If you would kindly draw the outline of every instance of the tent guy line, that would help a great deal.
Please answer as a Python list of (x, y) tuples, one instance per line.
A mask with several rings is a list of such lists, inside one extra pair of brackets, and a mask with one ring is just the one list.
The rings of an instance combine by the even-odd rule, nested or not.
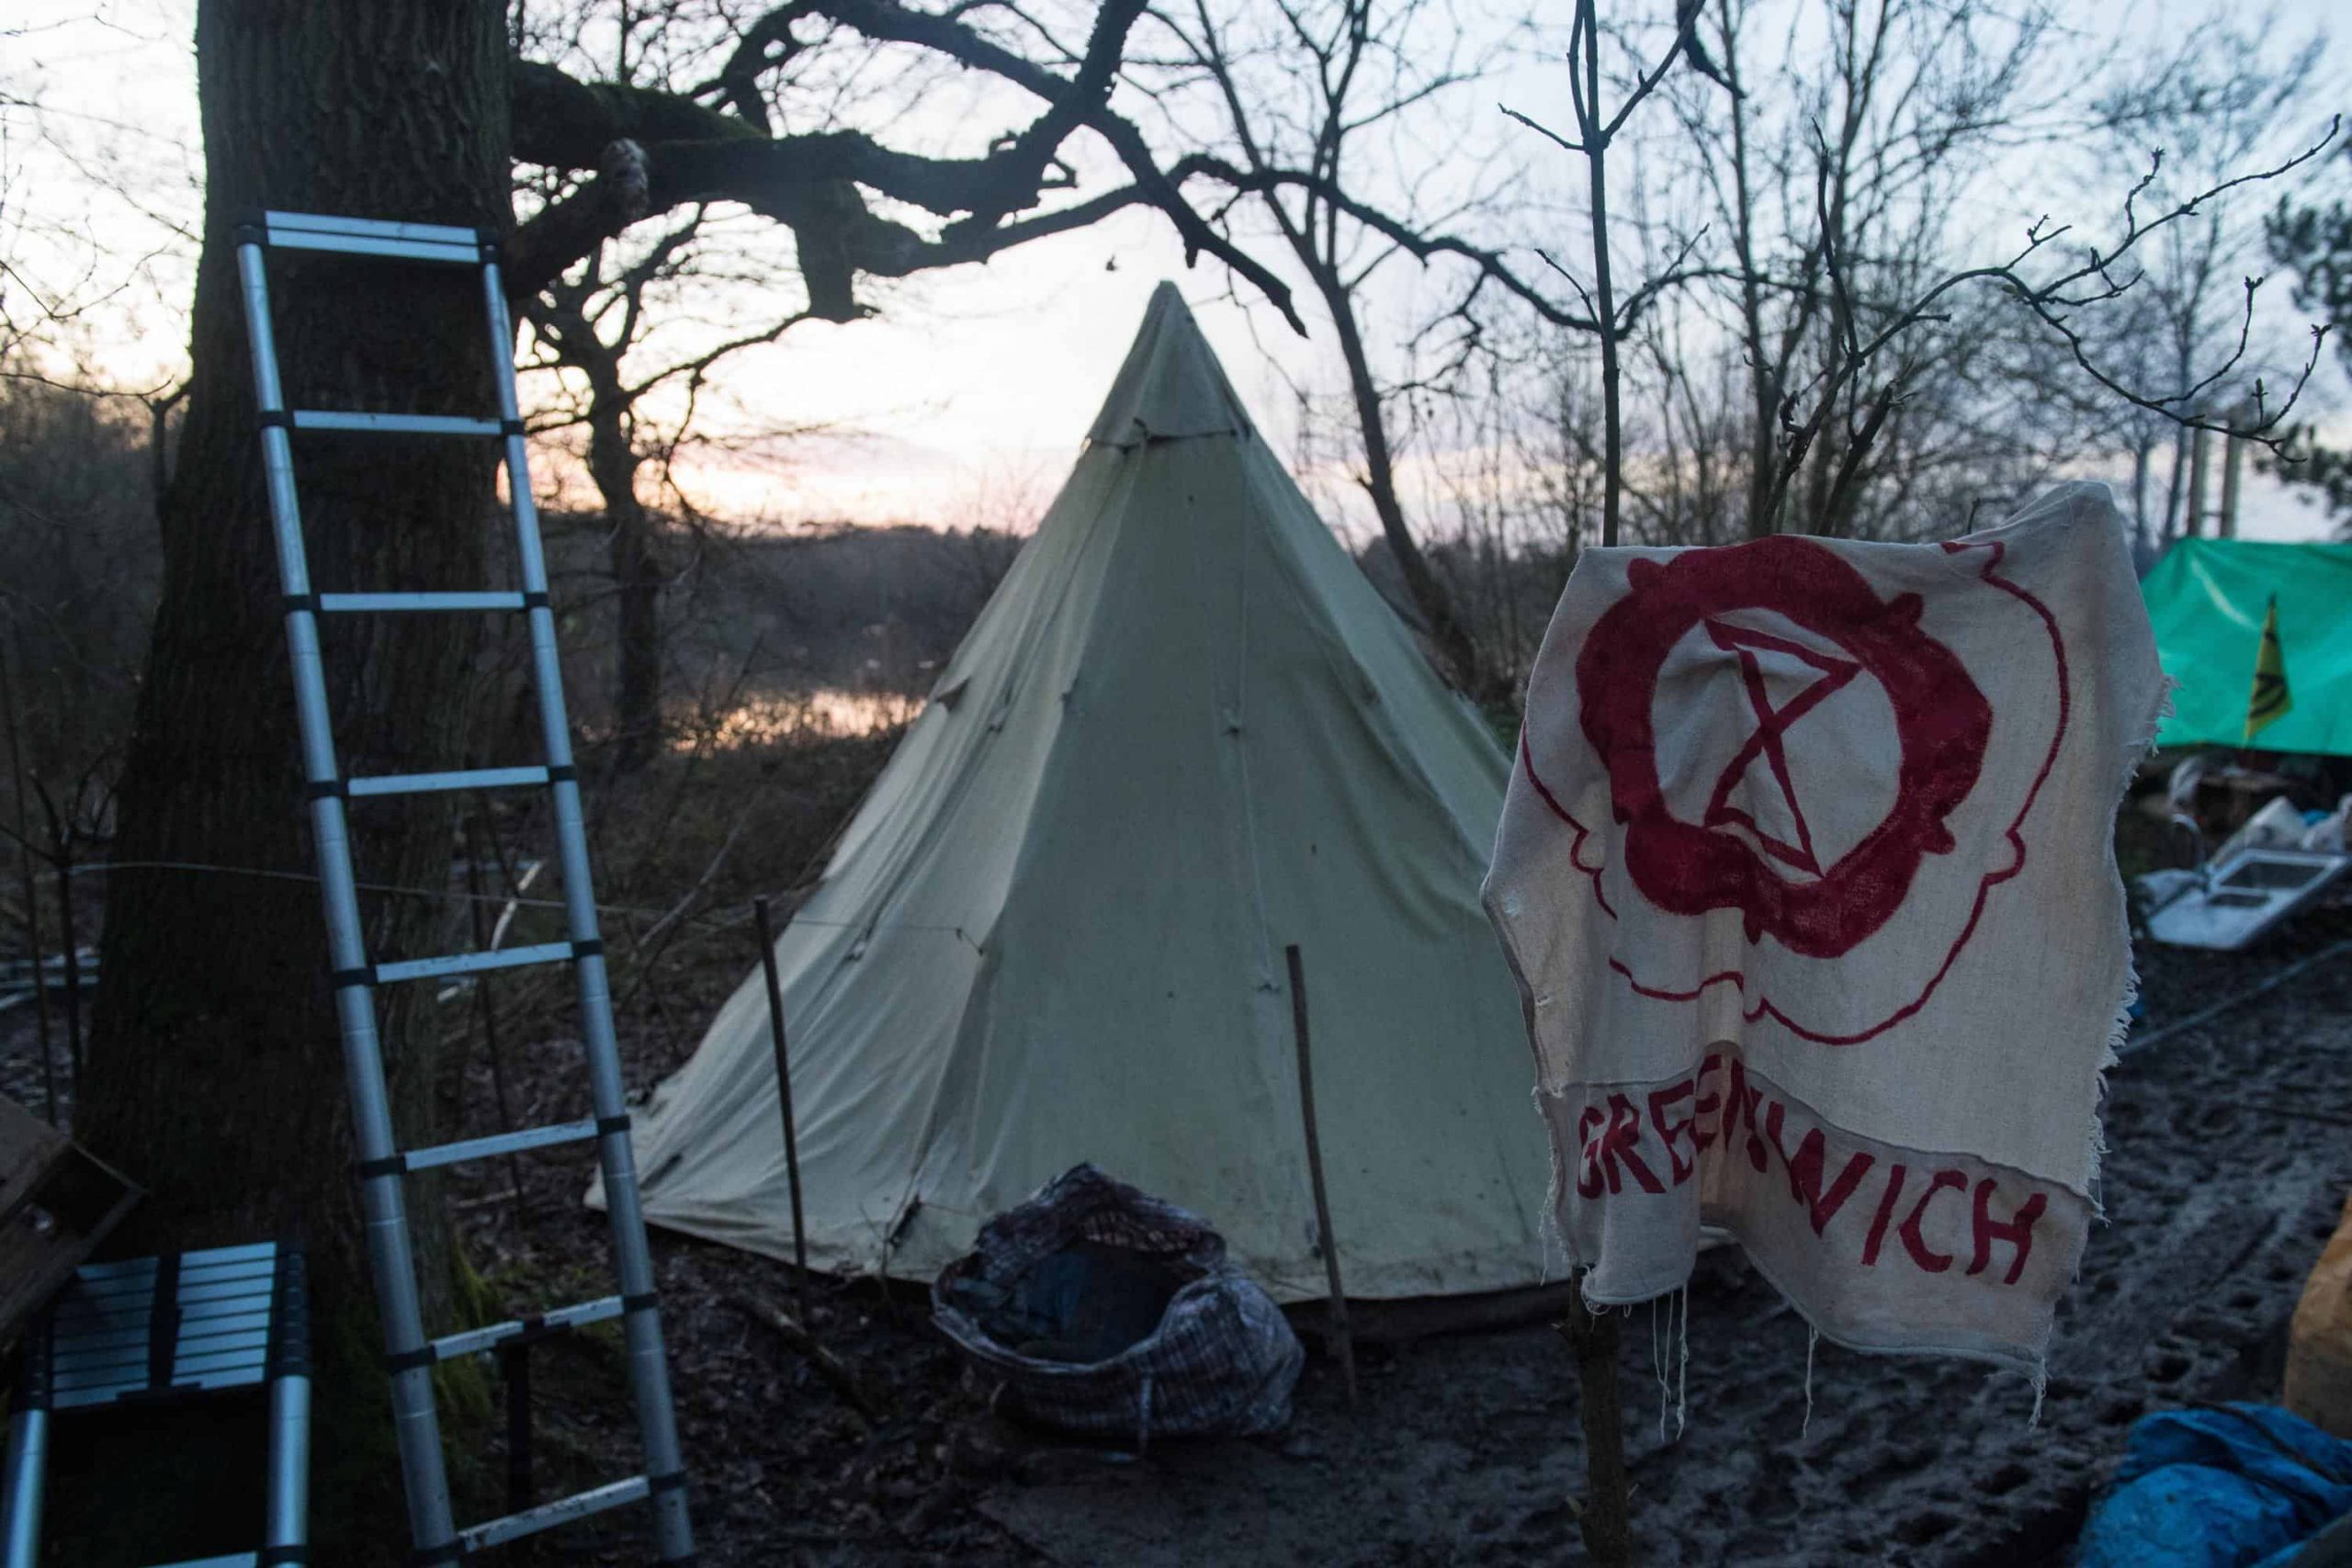
[(2235, 1009), (2262, 998), (2325, 961), (2352, 952), (2352, 938), (2333, 944), (2282, 969), (2257, 985), (2222, 999), (2188, 1017), (2132, 1039), (2117, 1052), (2119, 1057), (2150, 1050), (2178, 1034), (2196, 1029)]
[[(2155, 1047), (2174, 1036), (2205, 1025), (2220, 1016), (2262, 998), (2326, 961), (2352, 952), (2351, 938), (2304, 957), (2253, 987), (2224, 998), (2188, 1017), (2134, 1036), (2118, 1054), (2129, 1056)], [(141, 861), (115, 863), (97, 863), (35, 873), (34, 880), (53, 882), (62, 874), (79, 877), (128, 870), (162, 870), (239, 875), (315, 884), (315, 874), (176, 861)], [(561, 900), (459, 892), (376, 883), (360, 883), (361, 891), (463, 902), (556, 910), (563, 908)], [(962, 927), (922, 922), (882, 922), (872, 930), (932, 931), (970, 940)], [(728, 931), (749, 922), (750, 917), (707, 914), (684, 917), (681, 923)], [(669, 913), (650, 907), (599, 903), (595, 907), (600, 913), (660, 917)], [(859, 924), (796, 914), (784, 922), (849, 930)]]
[[(236, 875), (316, 885), (317, 874), (286, 870), (165, 860), (96, 862), (60, 870), (52, 869), (33, 873), (33, 880), (53, 883), (62, 876), (82, 877), (127, 871), (160, 870)], [(567, 907), (562, 900), (364, 882), (354, 884), (359, 891), (441, 900), (561, 911)], [(833, 921), (792, 914), (786, 922), (844, 929), (928, 931), (970, 939), (963, 927), (941, 923), (884, 921), (868, 927), (861, 922)], [(728, 931), (750, 922), (750, 915), (725, 916), (707, 914), (683, 917), (681, 923)], [(601, 913), (667, 917), (672, 911), (646, 907), (597, 902), (594, 907)], [(790, 897), (788, 891), (767, 895), (773, 901)]]

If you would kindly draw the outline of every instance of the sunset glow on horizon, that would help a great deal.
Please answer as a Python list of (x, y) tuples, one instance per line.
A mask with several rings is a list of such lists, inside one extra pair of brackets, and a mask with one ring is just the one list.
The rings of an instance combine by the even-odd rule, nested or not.
[[(696, 507), (747, 525), (838, 522), (1026, 529), (1059, 487), (1159, 280), (1174, 278), (1270, 444), (1296, 466), (1298, 388), (1327, 395), (1339, 385), (1330, 334), (1303, 290), (1298, 301), (1315, 336), (1298, 339), (1260, 297), (1209, 259), (1189, 269), (1171, 225), (1157, 212), (1132, 209), (1105, 221), (970, 265), (867, 288), (876, 317), (853, 323), (799, 322), (775, 343), (740, 352), (713, 374), (699, 417), (718, 441), (680, 450), (673, 476)], [(75, 340), (84, 362), (123, 387), (168, 386), (185, 372), (187, 300), (202, 190), (189, 0), (95, 6), (30, 0), (30, 17), (17, 25), (13, 89), (32, 89), (69, 130), (69, 149), (15, 154), (10, 214), (21, 230), (29, 199), (43, 221), (106, 239), (141, 260), (130, 284), (108, 296)], [(780, 240), (775, 287), (736, 278), (710, 297), (707, 329), (798, 309), (800, 283)], [(2267, 479), (2249, 476), (2245, 534), (2308, 538), (2328, 528), (2317, 510)], [(1371, 528), (1347, 471), (1319, 457), (1300, 478), (1339, 531), (1361, 543)], [(2352, 436), (2332, 352), (2310, 405), (2324, 434)], [(2327, 0), (2294, 0), (2281, 20), (2309, 28), (2329, 17)], [(581, 484), (551, 447), (548, 480), (573, 502)], [(100, 166), (135, 171), (125, 190), (104, 189)], [(1502, 86), (1548, 92), (1541, 74), (1515, 74)], [(1544, 148), (1529, 144), (1530, 171), (1555, 173)], [(1401, 292), (1414, 288), (1409, 265), (1397, 269)], [(1430, 457), (1407, 444), (1406, 468)], [(549, 384), (526, 377), (526, 398)], [(2121, 489), (2129, 468), (2102, 477)]]

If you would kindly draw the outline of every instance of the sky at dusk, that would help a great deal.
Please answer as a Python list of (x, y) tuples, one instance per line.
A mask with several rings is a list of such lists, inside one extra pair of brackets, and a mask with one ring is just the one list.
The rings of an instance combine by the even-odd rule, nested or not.
[[(1294, 382), (1329, 382), (1327, 342), (1303, 343), (1212, 261), (1188, 272), (1169, 225), (1156, 215), (1133, 211), (1097, 227), (876, 292), (883, 315), (849, 325), (802, 323), (774, 345), (741, 354), (720, 373), (713, 414), (724, 428), (827, 426), (827, 434), (682, 458), (681, 479), (700, 503), (734, 516), (1025, 526), (1067, 468), (1159, 279), (1174, 276), (1277, 450), (1290, 451)], [(0, 23), (0, 92), (33, 97), (67, 130), (62, 145), (28, 145), (22, 115), (9, 118), (0, 150), (0, 243), (14, 240), (32, 217), (106, 237), (115, 250), (147, 258), (90, 310), (79, 349), (124, 385), (169, 382), (183, 372), (191, 233), (200, 204), (201, 162), (187, 0), (99, 5), (18, 0), (13, 22)], [(2251, 487), (2245, 531), (2265, 536), (2314, 536), (2327, 526), (2316, 511), (2260, 480)], [(2334, 355), (2313, 392), (2325, 427), (2352, 435)], [(2279, 29), (2306, 33), (2333, 18), (2335, 0), (2291, 0), (2276, 7)], [(756, 282), (738, 286), (729, 309), (788, 309), (799, 285), (787, 274), (765, 301)], [(1540, 72), (1518, 71), (1495, 95), (1542, 112), (1547, 85)], [(1306, 476), (1318, 498), (1345, 494), (1342, 475)], [(2142, 7), (2151, 19), (2195, 14), (2186, 4)], [(1531, 146), (1530, 161), (1562, 157)], [(2086, 19), (2110, 7), (2083, 4)]]

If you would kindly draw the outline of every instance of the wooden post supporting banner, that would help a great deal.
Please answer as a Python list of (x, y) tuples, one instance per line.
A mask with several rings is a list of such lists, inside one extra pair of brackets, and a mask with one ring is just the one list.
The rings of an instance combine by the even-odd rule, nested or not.
[(769, 899), (765, 896), (756, 897), (753, 904), (757, 939), (760, 945), (779, 1091), (792, 1216), (795, 1265), (795, 1306), (804, 1329), (814, 1332), (808, 1302), (808, 1268), (801, 1183), (797, 1145), (797, 1123), (792, 1095), (781, 988), (775, 963)]
[(1568, 1314), (1555, 1325), (1574, 1354), (1579, 1383), (1579, 1409), (1586, 1447), (1587, 1497), (1575, 1508), (1587, 1553), (1595, 1568), (1629, 1568), (1632, 1563), (1629, 1487), (1623, 1447), (1618, 1365), (1621, 1333), (1616, 1316), (1593, 1313), (1585, 1303), (1580, 1281), (1571, 1292)]
[(1300, 947), (1291, 943), (1285, 950), (1292, 1004), (1299, 1089), (1307, 1157), (1317, 1224), (1318, 1246), (1324, 1260), (1329, 1294), (1330, 1333), (1340, 1364), (1350, 1407), (1357, 1404), (1358, 1392), (1351, 1337), (1335, 1236), (1331, 1221), (1313, 1096), (1308, 1017)]

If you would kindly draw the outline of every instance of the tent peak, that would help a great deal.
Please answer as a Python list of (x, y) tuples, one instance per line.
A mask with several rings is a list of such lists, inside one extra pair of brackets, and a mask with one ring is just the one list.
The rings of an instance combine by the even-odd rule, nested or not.
[(1163, 279), (1155, 288), (1135, 341), (1088, 435), (1092, 445), (1130, 447), (1154, 441), (1213, 435), (1250, 434), (1253, 426), (1174, 282)]

